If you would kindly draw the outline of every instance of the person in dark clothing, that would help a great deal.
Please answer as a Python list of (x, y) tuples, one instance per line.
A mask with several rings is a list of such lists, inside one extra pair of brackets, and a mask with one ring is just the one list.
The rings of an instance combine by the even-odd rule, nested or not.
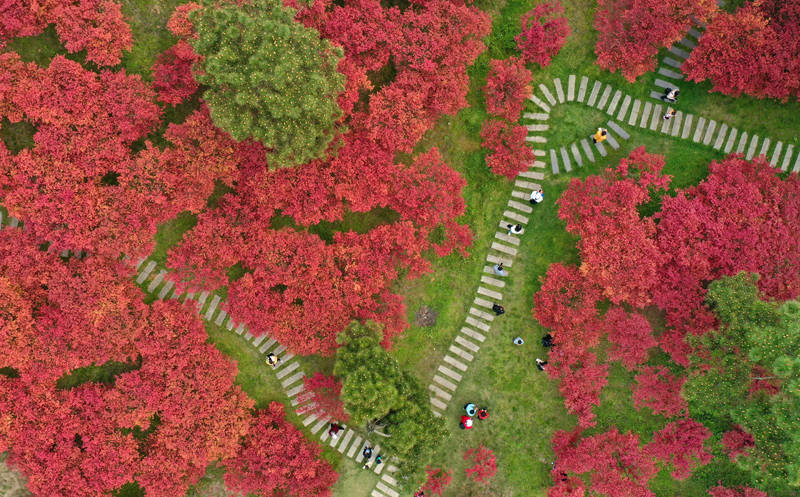
[(545, 366), (547, 363), (547, 361), (544, 361), (539, 358), (536, 358), (536, 365), (538, 370), (543, 371), (545, 370)]
[(671, 103), (675, 103), (680, 93), (680, 90), (675, 88), (665, 88), (664, 94), (661, 98), (665, 101)]
[(424, 491), (420, 490), (416, 492), (413, 497), (425, 497)]
[(341, 428), (337, 423), (331, 423), (328, 432), (329, 436), (334, 439), (338, 438), (338, 434)]
[(365, 446), (362, 452), (365, 461), (369, 461), (371, 459), (373, 451), (372, 447), (367, 445), (368, 446)]
[(542, 337), (541, 342), (543, 347), (548, 348), (553, 346), (553, 339), (552, 335), (549, 333)]
[(504, 313), (505, 312), (503, 306), (500, 305), (496, 303), (494, 303), (492, 307), (492, 309), (497, 316), (498, 314), (498, 316)]
[(382, 456), (383, 455), (379, 454), (375, 457), (375, 464), (376, 466), (382, 463)]

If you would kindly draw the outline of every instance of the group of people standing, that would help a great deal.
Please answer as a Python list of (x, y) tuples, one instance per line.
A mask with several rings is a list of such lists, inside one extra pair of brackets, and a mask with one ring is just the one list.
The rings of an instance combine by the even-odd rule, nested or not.
[(466, 414), (461, 416), (459, 427), (467, 430), (473, 428), (473, 417), (477, 417), (478, 420), (482, 421), (488, 419), (489, 415), (487, 407), (481, 407), (479, 410), (474, 403), (467, 403), (464, 407)]

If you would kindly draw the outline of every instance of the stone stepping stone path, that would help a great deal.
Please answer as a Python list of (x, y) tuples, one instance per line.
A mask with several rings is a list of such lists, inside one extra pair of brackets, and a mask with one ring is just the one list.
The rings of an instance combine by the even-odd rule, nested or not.
[[(224, 308), (224, 302), (218, 294), (192, 292), (180, 294), (175, 292), (175, 281), (171, 280), (167, 271), (157, 270), (157, 262), (143, 258), (136, 265), (137, 275), (134, 280), (149, 293), (159, 299), (175, 298), (183, 302), (192, 300), (199, 315), (206, 320), (244, 337), (263, 357), (272, 352), (280, 359), (278, 365), (272, 369), (291, 404), (300, 414), (303, 426), (322, 442), (328, 444), (357, 463), (361, 463), (363, 448), (367, 445), (373, 446), (373, 459), (369, 469), (382, 477), (371, 493), (371, 497), (399, 497), (400, 491), (396, 479), (391, 476), (398, 469), (391, 464), (391, 456), (383, 454), (384, 463), (374, 465), (374, 458), (380, 451), (380, 446), (369, 441), (362, 430), (344, 426), (335, 439), (328, 436), (328, 427), (332, 420), (313, 411), (314, 406), (304, 389), (303, 380), (306, 376), (299, 361), (282, 345), (267, 335), (256, 337), (249, 332), (245, 323), (235, 321)], [(431, 394), (437, 398), (444, 398), (448, 388), (453, 392), (454, 381), (460, 381), (460, 376), (451, 368), (442, 366), (441, 373), (435, 378), (437, 390), (431, 389)], [(463, 353), (458, 361), (465, 361), (464, 355), (472, 358), (471, 352), (477, 352), (483, 335), (476, 330), (469, 329), (456, 344)], [(470, 319), (482, 325), (488, 314), (475, 308)], [(496, 289), (495, 284), (502, 281), (487, 276), (490, 281), (487, 287)], [(264, 368), (269, 368), (265, 360)], [(0, 216), (0, 229), (3, 220)], [(509, 249), (517, 250), (502, 244)]]
[[(578, 88), (576, 100), (605, 112), (613, 118), (604, 125), (608, 131), (607, 141), (594, 145), (589, 136), (566, 146), (533, 151), (536, 156), (549, 159), (551, 173), (556, 175), (596, 161), (597, 155), (604, 157), (608, 155), (607, 147), (619, 150), (621, 141), (631, 138), (625, 126), (633, 126), (710, 147), (727, 154), (734, 152), (743, 154), (747, 160), (759, 155), (765, 156), (773, 167), (779, 167), (783, 171), (800, 172), (800, 144), (783, 142), (752, 135), (715, 120), (678, 111), (674, 117), (668, 120), (662, 119), (669, 106), (660, 100), (664, 88), (676, 87), (673, 82), (658, 78), (654, 79), (657, 90), (650, 95), (660, 102), (642, 101), (599, 81), (593, 81), (585, 76), (570, 75), (567, 80), (572, 81), (573, 89)], [(531, 132), (546, 131), (544, 123), (551, 107), (559, 102), (548, 85), (538, 84), (549, 104), (539, 105), (543, 113), (525, 113), (524, 118), (538, 121), (538, 125), (528, 125)], [(688, 36), (669, 49), (673, 57), (687, 56), (694, 40), (702, 33), (693, 27)], [(547, 143), (547, 138), (538, 133), (527, 137), (529, 141), (542, 144)], [(506, 215), (510, 221), (527, 222), (527, 218), (513, 212)], [(521, 199), (527, 198), (524, 192), (514, 191), (511, 196)], [(534, 94), (528, 98), (536, 104), (544, 102)], [(568, 85), (565, 100), (570, 101)], [(557, 95), (560, 78), (559, 83), (553, 83)], [(539, 167), (544, 167), (543, 161), (536, 161)], [(541, 174), (534, 179), (543, 180)], [(512, 257), (516, 253), (504, 252)]]

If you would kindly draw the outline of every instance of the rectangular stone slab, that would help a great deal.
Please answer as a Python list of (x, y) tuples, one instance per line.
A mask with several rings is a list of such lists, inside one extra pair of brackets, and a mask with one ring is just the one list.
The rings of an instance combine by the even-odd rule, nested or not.
[(552, 107), (556, 104), (556, 100), (555, 98), (550, 91), (548, 87), (544, 84), (540, 84), (539, 87), (548, 102)]
[(683, 129), (681, 134), (681, 138), (684, 139), (688, 138), (692, 128), (692, 124), (693, 116), (692, 114), (686, 114), (684, 118)]
[(576, 143), (572, 143), (570, 147), (571, 152), (575, 160), (580, 168), (583, 164), (583, 160)]
[(576, 77), (574, 74), (570, 74), (568, 78), (567, 99), (567, 101), (573, 101), (575, 96), (575, 89)]
[(622, 92), (618, 89), (614, 94), (606, 110), (609, 115), (613, 115), (621, 98)]
[(622, 102), (619, 112), (617, 115), (617, 120), (624, 121), (632, 99), (629, 95), (626, 95)]
[(650, 115), (652, 107), (652, 104), (649, 102), (645, 102), (644, 108), (642, 114), (639, 124), (639, 127), (646, 128), (649, 122)]
[(630, 117), (628, 121), (628, 124), (632, 126), (635, 125), (638, 119), (640, 108), (641, 103), (638, 99), (633, 102), (633, 106), (632, 111)]
[(794, 146), (793, 144), (789, 144), (786, 150), (783, 161), (781, 165), (781, 170), (786, 171), (788, 170), (788, 168), (790, 161), (792, 157)]
[(724, 149), (723, 150), (725, 154), (730, 153), (734, 146), (738, 131), (736, 128), (732, 128), (728, 136)]
[(590, 162), (594, 162), (595, 161), (593, 152), (589, 144), (588, 140), (584, 138), (584, 139), (581, 140), (581, 146), (583, 150)]
[(681, 127), (683, 116), (683, 112), (678, 111), (672, 119), (673, 122), (671, 126), (671, 136), (676, 137), (680, 134)]
[(571, 162), (568, 154), (566, 149), (563, 147), (560, 148), (562, 163), (566, 171), (569, 172), (572, 170), (571, 166)]
[(728, 128), (727, 124), (724, 123), (721, 125), (714, 143), (713, 148), (717, 150), (720, 150), (723, 144)]
[(559, 103), (564, 103), (565, 101), (565, 96), (563, 88), (561, 82), (560, 78), (556, 78), (555, 77), (554, 82), (556, 93), (557, 98)]
[(716, 128), (716, 121), (710, 120), (706, 129), (703, 139), (703, 145), (710, 145), (711, 141), (713, 137), (713, 133)]
[(595, 81), (591, 93), (587, 102), (587, 105), (592, 106), (594, 106), (595, 103), (602, 84), (600, 81)]
[(602, 110), (604, 109), (612, 90), (612, 89), (611, 85), (606, 85), (606, 86), (604, 90), (598, 103), (597, 108), (598, 110)]
[(588, 77), (584, 76), (582, 76), (581, 80), (578, 94), (577, 99), (578, 102), (583, 102), (584, 100), (587, 89), (588, 83)]

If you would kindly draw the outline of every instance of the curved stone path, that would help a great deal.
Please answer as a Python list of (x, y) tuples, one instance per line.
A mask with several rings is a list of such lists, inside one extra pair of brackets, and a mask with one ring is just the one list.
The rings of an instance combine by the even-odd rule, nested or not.
[[(196, 310), (204, 320), (211, 322), (241, 336), (251, 344), (264, 359), (264, 367), (269, 368), (264, 357), (271, 352), (280, 358), (280, 362), (273, 370), (292, 406), (300, 414), (303, 424), (321, 442), (335, 448), (342, 454), (360, 465), (363, 460), (362, 449), (367, 445), (373, 446), (373, 458), (382, 452), (379, 443), (368, 440), (364, 431), (345, 426), (336, 438), (329, 437), (327, 428), (332, 420), (326, 416), (321, 417), (312, 412), (314, 407), (304, 389), (303, 379), (307, 375), (300, 369), (300, 364), (290, 352), (273, 338), (266, 335), (255, 337), (250, 333), (245, 323), (236, 321), (228, 313), (220, 296), (206, 291), (180, 294), (175, 291), (175, 282), (167, 277), (169, 272), (162, 270), (154, 273), (157, 264), (153, 260), (140, 259), (136, 267), (137, 273), (136, 282), (145, 288), (146, 292), (160, 299), (178, 299), (184, 302), (191, 300), (196, 301)], [(397, 470), (387, 455), (383, 454), (385, 462), (377, 466), (373, 464), (370, 469), (381, 477), (371, 495), (375, 497), (399, 497), (396, 479), (391, 475)]]
[[(636, 99), (597, 80), (590, 84), (589, 78), (583, 76), (580, 81), (574, 101), (586, 104), (612, 116), (616, 113), (616, 121), (681, 139), (688, 140), (728, 153), (743, 153), (748, 160), (757, 155), (764, 155), (774, 167), (780, 166), (782, 171), (788, 171), (791, 164), (793, 172), (800, 172), (800, 145), (793, 143), (785, 144), (780, 140), (773, 146), (770, 137), (760, 139), (758, 135), (749, 136), (747, 131), (741, 131), (724, 123), (680, 111), (670, 120), (661, 119), (669, 106)], [(550, 87), (544, 84), (538, 85), (545, 100), (534, 94), (529, 99), (545, 113), (539, 114), (527, 113), (522, 117), (539, 121), (549, 114), (553, 106), (572, 101), (569, 97), (576, 94), (577, 76), (569, 75), (565, 98), (560, 78), (553, 79), (553, 87), (558, 98), (550, 91)], [(580, 166), (585, 158), (590, 162), (594, 162), (594, 156), (587, 137), (580, 142), (580, 149), (577, 142), (565, 147), (549, 150), (552, 172), (557, 175), (561, 170), (559, 163), (567, 173), (572, 170), (572, 159)], [(618, 148), (618, 143), (614, 135), (626, 140), (630, 134), (612, 119), (608, 121), (609, 134), (608, 143), (612, 148)], [(546, 143), (543, 136), (528, 137), (530, 142)], [(607, 155), (601, 143), (594, 146), (602, 156)]]

